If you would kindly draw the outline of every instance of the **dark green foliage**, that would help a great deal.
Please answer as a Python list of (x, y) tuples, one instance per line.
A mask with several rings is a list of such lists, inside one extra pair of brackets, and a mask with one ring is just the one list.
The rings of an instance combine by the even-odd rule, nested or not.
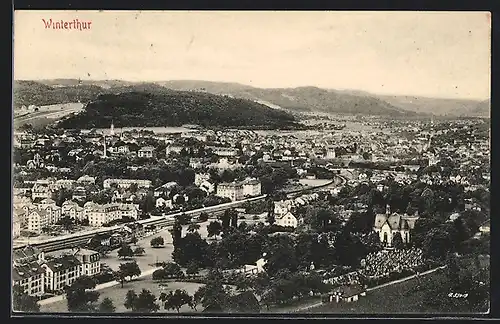
[(129, 92), (118, 94), (101, 94), (97, 99), (86, 106), (85, 111), (76, 116), (63, 120), (59, 125), (64, 128), (85, 128), (108, 127), (112, 120), (121, 127), (137, 126), (146, 127), (179, 126), (186, 124), (196, 124), (208, 127), (212, 126), (233, 127), (254, 127), (271, 128), (290, 127), (295, 126), (294, 117), (288, 113), (270, 108), (261, 104), (251, 101), (203, 93), (174, 91), (166, 89), (161, 89), (153, 93), (139, 92)]

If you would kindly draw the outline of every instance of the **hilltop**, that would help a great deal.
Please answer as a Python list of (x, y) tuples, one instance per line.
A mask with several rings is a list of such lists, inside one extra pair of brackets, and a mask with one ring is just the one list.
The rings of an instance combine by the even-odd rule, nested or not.
[(126, 91), (132, 89), (128, 86), (121, 88), (117, 93), (100, 95), (86, 106), (84, 111), (76, 115), (68, 117), (60, 122), (59, 126), (65, 128), (93, 128), (108, 127), (112, 120), (117, 127), (131, 127), (138, 126), (147, 127), (180, 126), (184, 124), (195, 124), (207, 127), (247, 127), (267, 129), (286, 128), (295, 128), (299, 126), (292, 115), (283, 111), (273, 109), (266, 106), (249, 100), (233, 98), (205, 93), (178, 91), (167, 89), (159, 86), (141, 85), (142, 91)]
[(339, 114), (353, 114), (401, 117), (427, 116), (431, 114), (438, 116), (489, 116), (489, 101), (432, 98), (413, 96), (396, 96), (372, 94), (365, 91), (325, 89), (314, 87), (276, 88), (259, 88), (236, 83), (189, 80), (176, 80), (156, 82), (133, 82), (118, 80), (95, 80), (55, 79), (54, 80), (26, 81), (16, 81), (15, 88), (15, 106), (34, 104), (38, 105), (73, 102), (77, 99), (83, 102), (91, 101), (101, 94), (134, 91), (161, 92), (166, 88), (179, 91), (200, 92), (251, 100), (276, 109), (283, 109), (292, 112), (315, 112)]
[(269, 103), (291, 111), (300, 112), (316, 112), (350, 114), (377, 115), (406, 116), (416, 115), (414, 112), (403, 110), (375, 97), (353, 95), (344, 93), (338, 91), (328, 90), (315, 87), (279, 88), (264, 89), (252, 87), (234, 83), (211, 82), (205, 81), (183, 81), (173, 81), (159, 82), (159, 84), (168, 88), (179, 90), (199, 90), (217, 94), (225, 94), (240, 98)]

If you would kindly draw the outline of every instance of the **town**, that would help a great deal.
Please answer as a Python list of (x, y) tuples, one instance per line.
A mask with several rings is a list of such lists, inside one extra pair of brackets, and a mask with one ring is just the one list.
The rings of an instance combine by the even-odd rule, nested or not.
[[(154, 128), (122, 127), (111, 121), (107, 129), (61, 129), (56, 124), (39, 129), (26, 122), (14, 132), (13, 265), (14, 308), (21, 311), (66, 312), (300, 312), (334, 312), (358, 306), (366, 312), (364, 300), (385, 300), (385, 311), (389, 300), (395, 313), (405, 301), (397, 293), (421, 297), (411, 311), (484, 311), (488, 309), (489, 261), (490, 159), (489, 121), (479, 118), (393, 119), (366, 116), (354, 118), (340, 116), (305, 118), (306, 130), (284, 131), (199, 127), (195, 126)], [(465, 303), (449, 296), (470, 296)]]

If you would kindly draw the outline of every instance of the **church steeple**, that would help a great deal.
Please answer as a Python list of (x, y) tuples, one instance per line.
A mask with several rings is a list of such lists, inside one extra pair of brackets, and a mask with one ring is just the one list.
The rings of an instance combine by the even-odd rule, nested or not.
[(114, 136), (114, 125), (113, 120), (110, 127), (110, 136)]

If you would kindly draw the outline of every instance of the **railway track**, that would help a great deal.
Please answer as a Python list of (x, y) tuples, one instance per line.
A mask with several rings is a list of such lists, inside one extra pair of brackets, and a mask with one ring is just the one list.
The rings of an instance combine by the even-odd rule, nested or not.
[[(227, 209), (239, 207), (249, 202), (259, 201), (265, 199), (267, 195), (260, 196), (239, 201), (222, 204), (184, 212), (180, 212), (138, 221), (141, 225), (151, 225), (162, 226), (164, 227), (173, 225), (175, 217), (181, 214), (185, 214), (193, 217), (197, 217), (203, 212), (208, 213), (211, 218), (221, 214)], [(43, 252), (52, 252), (60, 250), (79, 246), (86, 243), (97, 234), (111, 233), (115, 232), (125, 225), (114, 226), (108, 229), (101, 229), (86, 233), (79, 233), (63, 237), (57, 237), (46, 241), (29, 244), (37, 248)], [(312, 188), (295, 190), (286, 194), (289, 196), (297, 195), (303, 192), (311, 192), (335, 185), (336, 179), (326, 184)], [(18, 250), (27, 246), (28, 244), (24, 244), (14, 248), (14, 250)], [(338, 176), (342, 183), (345, 183), (345, 178)]]

